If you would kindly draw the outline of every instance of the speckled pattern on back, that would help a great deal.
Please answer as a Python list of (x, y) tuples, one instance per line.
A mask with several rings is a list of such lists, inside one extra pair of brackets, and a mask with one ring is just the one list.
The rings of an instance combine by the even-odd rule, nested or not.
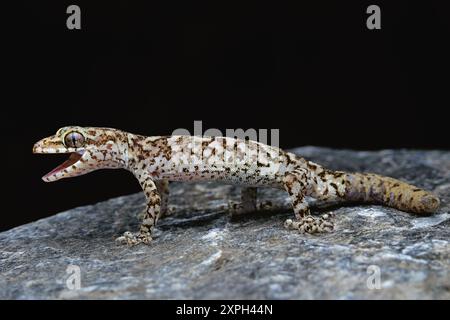
[(240, 214), (256, 210), (256, 187), (280, 188), (287, 191), (292, 201), (295, 219), (287, 219), (285, 227), (309, 233), (330, 231), (334, 228), (329, 216), (311, 217), (305, 195), (324, 201), (352, 201), (382, 204), (406, 211), (417, 213), (433, 213), (439, 206), (439, 199), (431, 193), (395, 179), (374, 174), (352, 173), (328, 170), (317, 164), (275, 147), (253, 141), (224, 137), (170, 136), (158, 136), (148, 137), (110, 128), (68, 126), (58, 130), (56, 134), (38, 141), (33, 148), (33, 153), (67, 153), (71, 155), (67, 161), (43, 177), (44, 181), (49, 182), (85, 174), (98, 169), (111, 168), (122, 168), (131, 171), (139, 181), (147, 199), (147, 204), (138, 233), (125, 232), (117, 241), (131, 245), (142, 243), (149, 244), (152, 239), (152, 231), (159, 218), (167, 212), (167, 207), (169, 181), (217, 181), (245, 186), (242, 192), (242, 203), (230, 205), (230, 212)]

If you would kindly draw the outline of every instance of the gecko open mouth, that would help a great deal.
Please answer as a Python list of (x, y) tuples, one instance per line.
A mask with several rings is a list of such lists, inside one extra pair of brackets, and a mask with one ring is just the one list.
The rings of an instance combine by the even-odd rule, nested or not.
[(84, 151), (81, 151), (77, 152), (72, 152), (67, 160), (42, 177), (42, 179), (46, 180), (50, 177), (60, 172), (65, 170), (70, 167), (76, 163), (80, 160), (84, 153)]

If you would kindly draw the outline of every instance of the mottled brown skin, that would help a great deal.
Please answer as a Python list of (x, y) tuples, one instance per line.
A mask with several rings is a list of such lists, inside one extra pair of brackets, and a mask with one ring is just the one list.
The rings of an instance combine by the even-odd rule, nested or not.
[(135, 234), (127, 232), (117, 240), (127, 244), (150, 243), (153, 229), (159, 219), (167, 210), (169, 181), (215, 181), (243, 185), (242, 202), (231, 206), (230, 211), (240, 214), (257, 210), (256, 199), (257, 187), (270, 187), (286, 190), (290, 196), (296, 220), (287, 219), (285, 226), (302, 232), (313, 233), (333, 230), (333, 224), (324, 217), (311, 217), (305, 197), (309, 196), (322, 201), (354, 201), (386, 205), (405, 211), (417, 213), (430, 213), (436, 211), (439, 206), (439, 199), (431, 193), (395, 179), (374, 174), (352, 173), (328, 170), (317, 164), (277, 148), (256, 142), (224, 137), (167, 136), (147, 137), (109, 128), (103, 128), (70, 126), (62, 128), (54, 135), (37, 142), (32, 149), (36, 153), (71, 153), (68, 161), (43, 177), (44, 181), (51, 182), (62, 178), (73, 177), (103, 168), (122, 168), (131, 171), (139, 181), (147, 199), (146, 211), (141, 215), (142, 221), (139, 232)]
[(439, 206), (439, 199), (435, 196), (426, 191), (393, 178), (385, 177), (375, 174), (367, 174), (356, 173), (352, 174), (346, 174), (346, 193), (344, 197), (348, 201), (369, 202), (378, 203), (404, 211), (416, 213), (420, 214), (425, 213), (433, 213)]

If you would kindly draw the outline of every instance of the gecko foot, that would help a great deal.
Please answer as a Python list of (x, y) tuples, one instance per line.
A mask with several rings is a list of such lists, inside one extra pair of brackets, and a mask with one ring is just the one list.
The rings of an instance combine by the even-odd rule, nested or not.
[(265, 201), (259, 202), (257, 205), (257, 210), (260, 211), (269, 211), (273, 209), (276, 209), (276, 207), (273, 203), (272, 201), (266, 200)]
[(249, 213), (254, 212), (256, 211), (256, 207), (250, 206), (245, 206), (243, 203), (230, 201), (228, 203), (228, 209), (232, 216), (237, 216)]
[(134, 234), (128, 231), (121, 236), (117, 238), (116, 239), (116, 243), (117, 242), (124, 245), (133, 246), (137, 245), (141, 243), (149, 245), (151, 243), (152, 239), (150, 233), (140, 233)]
[(325, 232), (329, 232), (333, 230), (334, 226), (332, 222), (328, 221), (332, 215), (329, 214), (325, 214), (321, 217), (307, 216), (303, 218), (294, 220), (290, 219), (287, 219), (284, 224), (285, 228), (297, 230), (302, 233), (309, 233), (311, 234)]

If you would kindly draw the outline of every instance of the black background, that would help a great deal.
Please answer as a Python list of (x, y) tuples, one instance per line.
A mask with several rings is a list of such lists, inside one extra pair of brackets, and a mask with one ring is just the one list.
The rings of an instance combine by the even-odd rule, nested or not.
[[(130, 2), (104, 3), (26, 1), (14, 10), (3, 13), (13, 17), (6, 40), (8, 93), (13, 95), (11, 102), (4, 105), (2, 133), (4, 200), (8, 205), (2, 215), (0, 229), (5, 229), (70, 208), (141, 190), (136, 180), (126, 171), (99, 171), (80, 177), (46, 184), (39, 178), (63, 160), (61, 156), (31, 155), (32, 143), (66, 125), (109, 126), (147, 135), (169, 134), (176, 128), (193, 129), (193, 120), (203, 120), (203, 128), (256, 128), (280, 128), (280, 143), (283, 148), (306, 145), (361, 149), (400, 148), (449, 149), (446, 109), (449, 105), (448, 93), (450, 21), (444, 2), (372, 1), (315, 1), (295, 1), (290, 4), (253, 2), (227, 3), (153, 1), (139, 5)], [(66, 9), (69, 4), (80, 5), (82, 13), (82, 30), (66, 29)], [(371, 3), (381, 6), (382, 30), (368, 30), (366, 9)]]

